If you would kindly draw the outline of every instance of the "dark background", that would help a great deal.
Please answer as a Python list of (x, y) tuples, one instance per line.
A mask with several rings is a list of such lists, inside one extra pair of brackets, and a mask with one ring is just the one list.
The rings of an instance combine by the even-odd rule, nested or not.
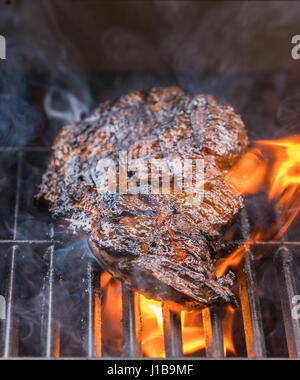
[(201, 1), (142, 0), (138, 1), (121, 0), (11, 0), (6, 2), (2, 0), (1, 12), (2, 14), (0, 32), (7, 36), (10, 49), (16, 48), (14, 37), (25, 46), (30, 46), (32, 57), (37, 59), (43, 55), (47, 58), (49, 65), (59, 64), (62, 60), (71, 65), (76, 63), (80, 68), (90, 72), (109, 71), (140, 71), (151, 70), (168, 72), (177, 70), (188, 71), (239, 72), (251, 71), (268, 72), (280, 69), (290, 69), (299, 77), (299, 65), (290, 58), (291, 37), (299, 32), (299, 23), (300, 5), (295, 1)]
[(300, 62), (291, 58), (291, 37), (299, 32), (300, 3), (283, 1), (179, 1), (157, 0), (150, 1), (52, 0), (0, 0), (0, 33), (7, 39), (7, 59), (0, 62), (0, 110), (2, 118), (0, 126), (0, 145), (50, 145), (61, 126), (90, 112), (99, 102), (113, 98), (134, 88), (145, 88), (154, 86), (179, 85), (191, 93), (204, 92), (216, 95), (230, 102), (241, 115), (246, 125), (251, 140), (260, 138), (269, 139), (297, 133), (299, 129), (299, 96)]

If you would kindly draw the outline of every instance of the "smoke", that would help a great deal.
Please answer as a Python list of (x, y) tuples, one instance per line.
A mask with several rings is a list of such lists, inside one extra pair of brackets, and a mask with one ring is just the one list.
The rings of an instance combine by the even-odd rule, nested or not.
[[(0, 14), (1, 34), (5, 35), (7, 46), (7, 60), (0, 60), (0, 147), (8, 148), (35, 145), (50, 146), (58, 128), (71, 121), (79, 120), (91, 110), (91, 98), (88, 83), (80, 68), (82, 56), (60, 30), (50, 1), (13, 1), (7, 4), (0, 3)], [(16, 278), (14, 282), (14, 303), (12, 333), (19, 340), (11, 343), (18, 347), (18, 356), (37, 356), (44, 355), (47, 317), (49, 306), (49, 272), (50, 258), (48, 248), (38, 245), (26, 245), (17, 250), (16, 265)], [(53, 316), (53, 324), (60, 324), (61, 332), (61, 349), (63, 355), (84, 355), (81, 349), (83, 338), (81, 334), (86, 305), (87, 285), (83, 280), (86, 276), (90, 256), (87, 247), (78, 243), (76, 246), (71, 242), (66, 248), (55, 253), (54, 275), (56, 279), (53, 291), (55, 302), (53, 306), (59, 314)], [(47, 154), (24, 152), (23, 163), (20, 168), (21, 178), (17, 231), (17, 239), (25, 240), (36, 239), (50, 239), (51, 235), (48, 212), (34, 201), (47, 161)], [(1, 199), (1, 228), (0, 235), (2, 239), (11, 239), (14, 225), (13, 217), (15, 208), (16, 190), (17, 157), (13, 150), (8, 153), (1, 153), (0, 172), (4, 174), (0, 181)], [(8, 273), (7, 269), (1, 277), (1, 289), (7, 289)], [(9, 268), (10, 257), (8, 254), (5, 268)], [(82, 305), (82, 315), (78, 314), (78, 305)], [(60, 227), (56, 223), (55, 230)]]
[[(46, 130), (46, 125), (51, 125), (51, 120), (57, 120), (60, 127), (68, 122), (79, 120), (84, 115), (89, 113), (91, 109), (91, 97), (86, 78), (80, 71), (82, 56), (60, 30), (60, 26), (57, 22), (51, 2), (43, 0), (38, 2), (31, 1), (16, 1), (9, 4), (1, 4), (0, 20), (7, 43), (7, 59), (0, 62), (0, 110), (1, 114), (0, 133), (0, 146), (21, 146), (28, 145), (38, 137), (40, 142), (44, 145), (50, 145), (58, 127), (52, 133)], [(63, 2), (60, 2), (60, 8), (64, 9)]]
[(37, 110), (19, 96), (4, 94), (0, 96), (0, 113), (1, 117), (0, 122), (0, 145), (5, 147), (22, 146), (26, 145), (32, 133), (40, 123), (41, 116)]
[[(291, 36), (297, 33), (297, 15), (300, 9), (300, 5), (293, 2), (263, 1), (258, 4), (257, 2), (229, 1), (225, 3), (215, 2), (212, 6), (205, 4), (196, 8), (192, 2), (174, 2), (172, 7), (157, 1), (159, 10), (165, 9), (165, 12), (161, 12), (161, 16), (167, 22), (169, 35), (161, 40), (161, 51), (167, 51), (172, 59), (174, 68), (179, 71), (184, 70), (209, 71), (229, 73), (238, 72), (270, 72), (283, 69), (289, 69), (294, 65), (290, 55), (291, 45)], [(183, 22), (178, 22), (179, 14), (182, 19), (189, 18), (190, 28)]]
[(63, 124), (80, 120), (89, 114), (91, 110), (90, 108), (91, 100), (88, 89), (84, 90), (86, 85), (83, 79), (79, 76), (74, 75), (71, 79), (69, 73), (60, 73), (54, 77), (48, 91), (44, 99), (44, 108), (47, 115), (50, 119), (55, 119), (61, 121)]

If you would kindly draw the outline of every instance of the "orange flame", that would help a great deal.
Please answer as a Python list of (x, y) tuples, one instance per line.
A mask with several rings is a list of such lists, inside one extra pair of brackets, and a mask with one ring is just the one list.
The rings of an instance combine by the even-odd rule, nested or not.
[(181, 321), (183, 349), (183, 354), (186, 355), (199, 351), (205, 348), (206, 344), (203, 325), (202, 322), (201, 312), (196, 312), (181, 311)]
[(141, 343), (142, 349), (144, 356), (151, 358), (165, 358), (164, 338), (162, 306), (161, 302), (153, 300), (148, 299), (142, 295), (140, 295), (140, 300), (142, 328)]
[(234, 328), (233, 330), (234, 324), (234, 316), (236, 311), (232, 306), (228, 305), (226, 309), (226, 313), (224, 318), (222, 322), (224, 341), (224, 356), (226, 357), (231, 356), (235, 356), (236, 354), (236, 350), (234, 346), (234, 339), (233, 334)]
[(281, 238), (293, 222), (300, 209), (300, 135), (277, 140), (256, 141), (254, 147), (245, 154), (240, 161), (226, 176), (226, 182), (232, 185), (239, 193), (248, 194), (258, 192), (267, 186), (268, 192), (269, 200), (274, 202), (278, 217), (278, 221), (266, 231), (261, 230), (259, 227), (255, 228), (247, 242), (225, 259), (219, 260), (217, 264), (217, 276), (219, 277), (224, 274), (229, 267), (235, 268), (239, 265), (243, 258), (248, 246), (253, 242), (261, 240), (277, 240)]
[[(141, 332), (136, 333), (142, 348), (142, 353), (144, 357), (153, 358), (165, 358), (164, 329), (162, 303), (158, 301), (148, 299), (144, 296), (136, 292), (134, 297), (135, 301), (138, 305), (136, 313), (136, 322), (140, 321)], [(95, 334), (96, 356), (101, 356), (101, 339), (107, 341), (108, 345), (114, 347), (117, 352), (121, 350), (123, 342), (122, 333), (122, 308), (121, 283), (115, 280), (107, 273), (101, 274), (101, 286), (105, 295), (102, 307), (102, 324), (109, 327), (102, 330), (102, 336)], [(205, 335), (202, 318), (202, 311), (181, 311), (180, 315), (181, 319), (182, 337), (183, 344), (182, 349), (184, 355), (189, 355), (205, 349), (206, 345)], [(234, 308), (228, 307), (223, 321), (224, 341), (224, 351), (225, 355), (235, 355), (235, 350), (232, 337), (232, 331)], [(97, 325), (97, 331), (102, 329)]]
[(258, 231), (254, 231), (253, 233), (252, 231), (250, 238), (241, 246), (231, 253), (228, 257), (219, 259), (217, 262), (216, 269), (217, 278), (219, 278), (225, 274), (229, 268), (236, 268), (239, 266), (243, 259), (248, 248), (253, 242), (261, 240), (261, 233)]
[[(102, 325), (107, 327), (104, 329), (102, 329), (102, 337), (100, 336), (97, 338), (103, 340), (103, 342), (107, 342), (108, 346), (113, 348), (113, 351), (121, 356), (123, 345), (122, 316), (122, 300), (121, 283), (115, 280), (107, 273), (103, 273), (101, 276), (101, 287), (104, 291), (104, 296), (102, 310)], [(99, 347), (101, 342), (97, 341)]]

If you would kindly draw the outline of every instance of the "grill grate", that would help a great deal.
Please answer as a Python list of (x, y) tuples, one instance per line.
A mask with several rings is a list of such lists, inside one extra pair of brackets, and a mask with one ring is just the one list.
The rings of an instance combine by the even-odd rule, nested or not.
[[(84, 331), (83, 346), (80, 353), (67, 349), (61, 350), (61, 322), (57, 316), (60, 308), (57, 287), (58, 280), (54, 270), (57, 250), (61, 245), (61, 240), (55, 240), (54, 227), (50, 226), (49, 239), (21, 239), (19, 232), (20, 206), (21, 202), (24, 154), (43, 154), (49, 152), (48, 148), (33, 147), (35, 148), (1, 148), (0, 152), (10, 152), (17, 156), (15, 201), (12, 239), (0, 240), (0, 251), (8, 252), (9, 266), (1, 280), (5, 282), (6, 308), (6, 320), (1, 322), (1, 335), (0, 354), (5, 358), (22, 356), (22, 349), (19, 344), (20, 324), (16, 315), (18, 287), (17, 258), (21, 256), (23, 251), (37, 249), (44, 252), (47, 265), (45, 276), (43, 277), (40, 301), (40, 334), (37, 339), (40, 343), (35, 352), (35, 356), (46, 357), (80, 356), (90, 358), (102, 356), (102, 326), (101, 305), (102, 293), (99, 272), (95, 271), (92, 259), (86, 266), (84, 282), (85, 294), (84, 299), (78, 307), (82, 312), (81, 324)], [(267, 357), (266, 341), (263, 327), (261, 307), (257, 287), (255, 267), (255, 256), (259, 253), (263, 252), (273, 258), (277, 270), (279, 285), (282, 314), (289, 357), (300, 357), (300, 328), (298, 320), (292, 318), (291, 311), (293, 306), (292, 297), (297, 294), (295, 280), (293, 272), (293, 262), (295, 254), (300, 253), (300, 243), (294, 242), (277, 242), (265, 243), (254, 244), (246, 253), (244, 264), (238, 272), (239, 291), (247, 355), (250, 358), (256, 357), (260, 358)], [(123, 356), (130, 358), (142, 357), (142, 351), (139, 343), (140, 325), (140, 315), (139, 304), (133, 292), (123, 284), (122, 288), (123, 326)], [(213, 358), (224, 358), (224, 349), (222, 323), (222, 308), (218, 308), (203, 310), (202, 315), (206, 347), (206, 356)], [(174, 313), (164, 304), (162, 308), (164, 327), (164, 336), (166, 357), (175, 358), (182, 358), (182, 338), (180, 317)], [(247, 213), (243, 211), (241, 217), (243, 239), (249, 235), (250, 229)]]

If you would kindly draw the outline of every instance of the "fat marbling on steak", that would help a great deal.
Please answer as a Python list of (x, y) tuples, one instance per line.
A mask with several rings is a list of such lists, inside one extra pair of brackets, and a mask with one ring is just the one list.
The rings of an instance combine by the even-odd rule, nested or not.
[[(231, 106), (209, 95), (191, 96), (178, 87), (154, 88), (148, 91), (134, 91), (114, 101), (101, 104), (91, 116), (82, 121), (66, 126), (59, 134), (55, 141), (47, 173), (44, 176), (39, 196), (49, 201), (53, 214), (62, 216), (74, 227), (82, 229), (88, 233), (90, 244), (104, 268), (116, 278), (151, 298), (170, 301), (170, 305), (180, 305), (188, 309), (214, 305), (221, 302), (235, 304), (235, 298), (230, 288), (233, 284), (233, 276), (231, 272), (221, 278), (216, 279), (215, 266), (224, 234), (243, 206), (243, 199), (224, 180), (225, 173), (239, 160), (247, 145), (247, 136), (243, 123)], [(138, 194), (122, 193), (117, 186), (115, 193), (98, 192), (98, 180), (105, 171), (99, 172), (99, 161), (105, 158), (119, 161), (119, 151), (128, 152), (128, 157), (148, 160), (161, 158), (200, 159), (204, 160), (204, 197), (202, 201), (199, 193), (189, 195), (186, 188), (182, 194), (151, 194), (151, 180), (146, 185), (149, 191)], [(125, 170), (129, 178), (137, 174), (126, 166)], [(118, 167), (116, 177), (120, 179), (122, 163)]]

